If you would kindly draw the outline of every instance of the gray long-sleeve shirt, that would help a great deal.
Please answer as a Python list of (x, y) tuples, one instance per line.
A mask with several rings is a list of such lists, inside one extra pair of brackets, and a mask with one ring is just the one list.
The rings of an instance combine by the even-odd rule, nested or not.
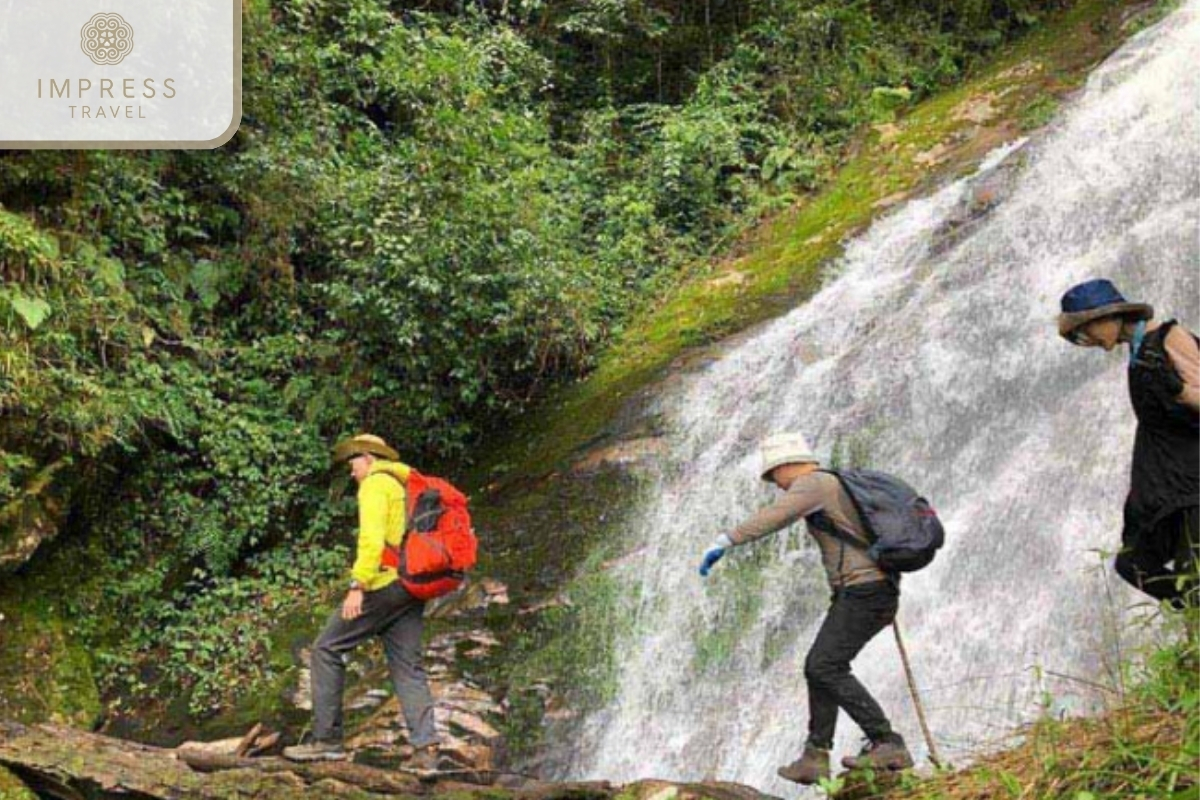
[[(730, 538), (737, 545), (748, 543), (780, 530), (804, 518), (807, 529), (817, 542), (830, 585), (835, 590), (851, 586), (885, 580), (886, 576), (866, 553), (867, 537), (861, 518), (836, 476), (825, 472), (815, 472), (796, 479), (788, 490), (773, 504), (761, 510), (735, 528)], [(863, 543), (863, 548), (853, 547), (833, 536), (818, 529), (805, 518), (821, 511), (838, 530)]]

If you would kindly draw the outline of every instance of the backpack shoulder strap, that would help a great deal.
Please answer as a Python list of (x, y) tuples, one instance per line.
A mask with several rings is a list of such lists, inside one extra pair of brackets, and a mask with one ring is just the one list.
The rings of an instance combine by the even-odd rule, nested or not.
[(866, 530), (867, 538), (866, 542), (843, 531), (829, 519), (827, 515), (823, 515), (828, 524), (821, 529), (827, 533), (842, 542), (863, 551), (867, 551), (878, 538), (871, 526), (869, 520), (857, 498), (848, 486), (845, 478), (840, 471), (832, 469), (822, 469), (817, 471), (830, 474), (837, 478), (843, 491), (850, 499)]
[[(369, 477), (373, 477), (377, 475), (387, 476), (397, 483), (405, 492), (406, 500), (407, 505), (408, 485), (408, 481), (389, 471), (380, 471), (367, 476)], [(406, 517), (407, 515), (407, 508), (406, 510)]]
[[(411, 515), (412, 493), (408, 487), (410, 482), (389, 471), (385, 471), (377, 472), (372, 475), (385, 475), (389, 477), (402, 487), (405, 493), (404, 525), (404, 529), (400, 543), (396, 547), (396, 549), (402, 549), (408, 537), (409, 532), (411, 528)], [(410, 468), (410, 478), (418, 474), (417, 471)], [(385, 544), (385, 548), (392, 546)]]

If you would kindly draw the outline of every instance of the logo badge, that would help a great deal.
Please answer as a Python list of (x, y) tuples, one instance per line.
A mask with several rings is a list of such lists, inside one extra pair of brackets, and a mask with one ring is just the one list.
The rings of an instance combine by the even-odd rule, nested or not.
[(94, 15), (81, 29), (81, 49), (97, 65), (117, 65), (132, 51), (134, 38), (132, 26), (117, 13), (103, 12)]
[(188, 0), (179, 3), (160, 0), (23, 0), (0, 0), (0, 149), (182, 149), (219, 147), (236, 134), (241, 117), (242, 20), (245, 0)]

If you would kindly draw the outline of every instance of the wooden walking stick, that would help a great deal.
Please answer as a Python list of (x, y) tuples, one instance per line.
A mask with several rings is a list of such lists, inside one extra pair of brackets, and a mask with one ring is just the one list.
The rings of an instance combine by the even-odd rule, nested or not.
[(894, 620), (892, 625), (912, 698), (914, 703), (920, 726), (928, 748), (930, 762), (936, 767), (941, 767), (942, 763), (929, 728), (906, 649), (903, 640), (898, 620)]

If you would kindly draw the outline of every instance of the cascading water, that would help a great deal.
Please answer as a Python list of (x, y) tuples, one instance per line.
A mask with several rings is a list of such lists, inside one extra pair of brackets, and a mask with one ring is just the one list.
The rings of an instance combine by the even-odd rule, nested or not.
[[(1097, 696), (1065, 675), (1105, 684), (1130, 633), (1122, 628), (1141, 597), (1119, 583), (1098, 551), (1117, 547), (1134, 425), (1125, 386), (1123, 353), (1072, 348), (1058, 337), (1053, 323), (1059, 295), (1077, 280), (1106, 275), (1127, 293), (1194, 327), (1200, 306), (1200, 4), (1194, 0), (1130, 42), (1094, 74), (1083, 94), (1039, 142), (994, 154), (978, 176), (906, 205), (850, 245), (837, 276), (811, 301), (759, 331), (658, 399), (672, 453), (632, 526), (630, 546), (643, 552), (614, 569), (636, 603), (635, 633), (622, 646), (619, 697), (583, 723), (570, 773), (616, 780), (646, 777), (737, 780), (777, 793), (792, 790), (773, 771), (798, 755), (808, 718), (801, 664), (829, 599), (815, 550), (798, 529), (734, 552), (703, 582), (695, 571), (705, 545), (774, 495), (757, 478), (756, 442), (773, 431), (802, 430), (822, 451), (863, 454), (870, 465), (904, 476), (932, 499), (949, 529), (948, 544), (931, 568), (905, 579), (900, 616), (939, 747), (952, 757), (1000, 738), (1037, 713), (1094, 707)], [(856, 670), (918, 754), (924, 751), (894, 643), (885, 631), (856, 660)], [(1008, 196), (976, 219), (962, 213), (997, 168), (1011, 175)], [(859, 731), (842, 714), (837, 754), (857, 746)]]

